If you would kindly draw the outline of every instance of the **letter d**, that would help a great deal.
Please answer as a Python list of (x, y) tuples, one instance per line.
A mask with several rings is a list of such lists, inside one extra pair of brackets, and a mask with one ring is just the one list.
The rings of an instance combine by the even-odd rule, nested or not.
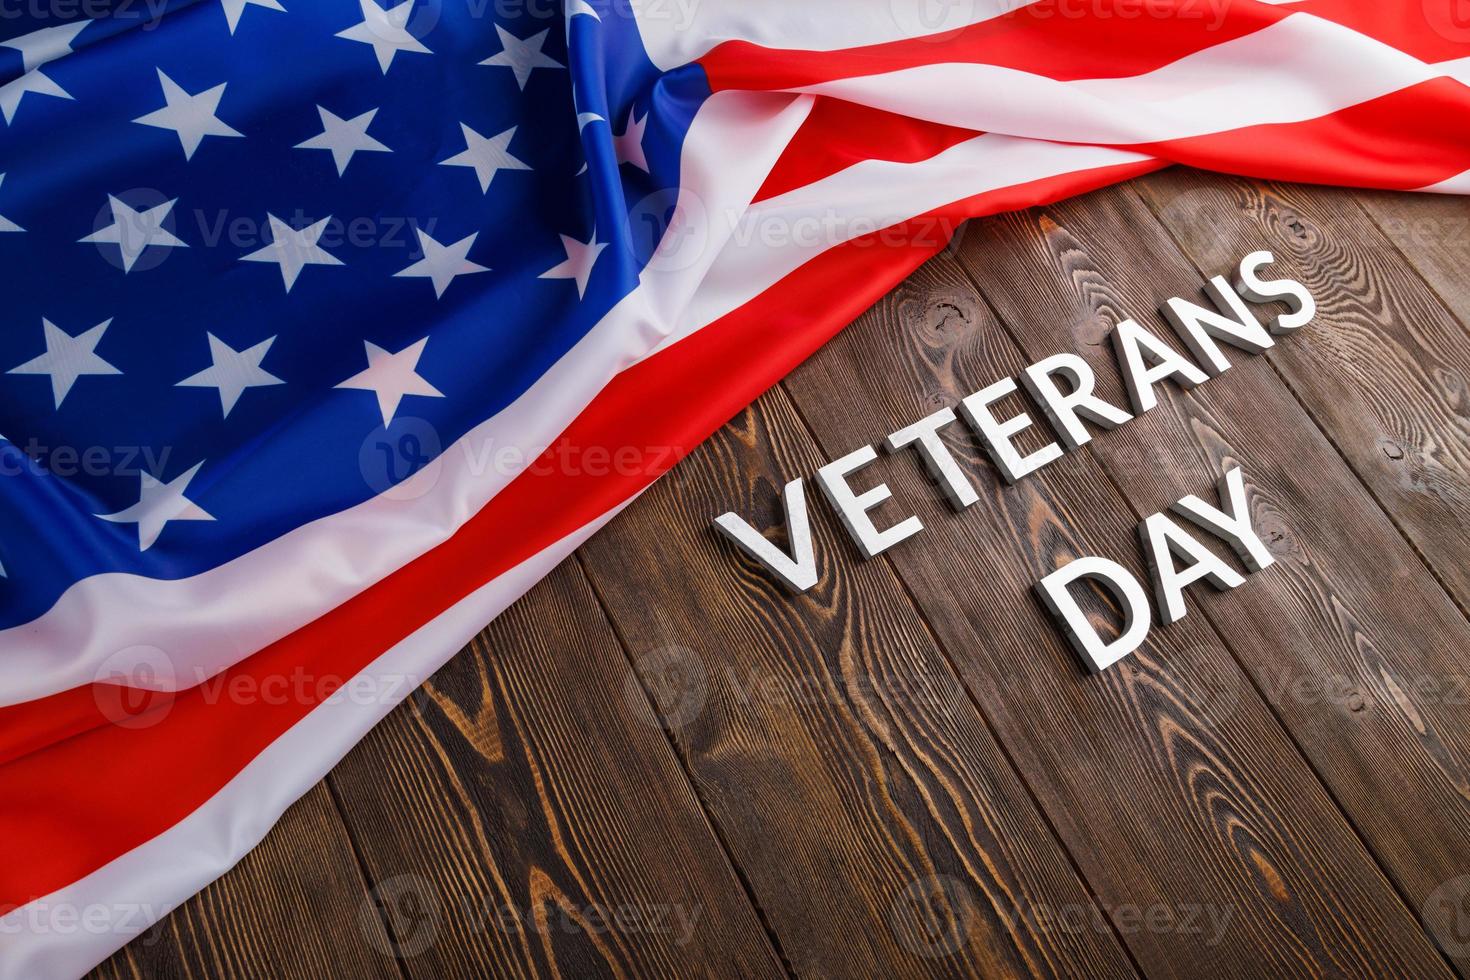
[[(1088, 556), (1074, 561), (1038, 582), (1036, 588), (1041, 600), (1078, 653), (1092, 670), (1100, 672), (1135, 651), (1147, 636), (1150, 626), (1150, 609), (1146, 592), (1134, 576), (1115, 562), (1096, 556)], [(1124, 623), (1121, 635), (1110, 643), (1105, 644), (1072, 595), (1071, 585), (1085, 579), (1092, 579), (1100, 583), (1112, 593), (1124, 609)]]

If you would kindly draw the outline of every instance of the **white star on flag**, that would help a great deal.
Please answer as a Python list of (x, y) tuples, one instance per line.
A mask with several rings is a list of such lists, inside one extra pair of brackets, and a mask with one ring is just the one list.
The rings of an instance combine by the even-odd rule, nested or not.
[(114, 196), (109, 195), (109, 204), (113, 219), (112, 224), (79, 240), (79, 243), (112, 244), (119, 248), (125, 274), (131, 271), (146, 249), (153, 246), (165, 248), (188, 248), (188, 245), (162, 226), (178, 199), (144, 210), (136, 210)]
[(497, 24), (496, 30), (503, 47), (503, 51), (478, 63), (483, 66), (503, 66), (512, 69), (519, 89), (524, 90), (532, 72), (535, 68), (564, 69), (564, 65), (544, 53), (542, 49), (549, 32), (549, 28), (525, 39), (520, 39)]
[(21, 100), (26, 93), (42, 94), (69, 100), (74, 97), (38, 69), (43, 65), (72, 52), (71, 44), (78, 34), (91, 24), (91, 19), (77, 22), (44, 29), (6, 41), (0, 41), (0, 47), (15, 49), (21, 53), (23, 75), (0, 87), (0, 112), (7, 123), (12, 122)]
[[(23, 228), (1, 215), (0, 216), (0, 233), (15, 232), (24, 232)], [(4, 179), (6, 175), (0, 172), (0, 185), (3, 185)]]
[(280, 5), (279, 0), (222, 0), (224, 11), (227, 19), (230, 35), (234, 34), (246, 6), (251, 5), (256, 5), (267, 9), (284, 12), (286, 8)]
[(90, 19), (75, 22), (43, 29), (5, 41), (0, 41), (0, 46), (20, 51), (22, 58), (22, 67), (25, 72), (33, 71), (72, 52), (72, 41), (91, 24)]
[(110, 514), (92, 515), (108, 522), (138, 524), (139, 551), (146, 551), (155, 543), (167, 524), (176, 521), (215, 521), (214, 517), (202, 509), (185, 495), (188, 486), (203, 465), (203, 461), (166, 484), (146, 472), (141, 473), (140, 499), (137, 503), (121, 511)]
[(596, 242), (595, 228), (591, 237), (586, 243), (566, 235), (559, 235), (568, 259), (537, 277), (543, 279), (575, 279), (579, 298), (583, 297), (594, 265), (601, 252), (607, 247), (607, 243)]
[(336, 388), (370, 391), (375, 394), (385, 427), (390, 424), (403, 397), (409, 395), (446, 397), (417, 373), (416, 368), (429, 338), (425, 337), (396, 353), (391, 353), (368, 341), (364, 341), (369, 367), (360, 373), (337, 385)]
[(241, 261), (272, 263), (279, 265), (286, 291), (290, 292), (301, 272), (308, 265), (342, 266), (342, 262), (317, 245), (331, 219), (331, 215), (305, 229), (298, 231), (272, 214), (267, 214), (273, 242), (258, 250), (242, 257)]
[(467, 256), (478, 236), (478, 232), (450, 245), (442, 245), (421, 229), (416, 229), (424, 258), (395, 274), (396, 277), (419, 277), (428, 278), (432, 281), (437, 297), (441, 297), (456, 277), (490, 271), (489, 268), (468, 260)]
[(340, 177), (344, 172), (356, 152), (391, 152), (390, 148), (367, 134), (367, 129), (371, 124), (378, 110), (372, 109), (349, 120), (343, 119), (321, 106), (317, 107), (323, 126), (323, 133), (296, 145), (296, 149), (309, 149), (330, 150)]
[(220, 120), (216, 114), (227, 83), (223, 83), (197, 94), (190, 94), (175, 82), (160, 69), (156, 69), (166, 102), (166, 107), (132, 120), (136, 123), (156, 128), (174, 130), (178, 136), (187, 160), (192, 157), (205, 136), (244, 138), (242, 134)]
[(212, 362), (211, 366), (177, 383), (176, 386), (191, 387), (210, 387), (218, 389), (223, 414), (226, 418), (245, 390), (254, 387), (279, 385), (285, 383), (259, 366), (276, 338), (272, 337), (245, 350), (236, 351), (212, 334), (207, 333)]
[(531, 170), (532, 168), (508, 152), (508, 146), (518, 127), (512, 127), (490, 138), (483, 137), (467, 125), (460, 123), (466, 144), (466, 150), (440, 163), (445, 166), (458, 166), (474, 169), (483, 192), (487, 192), (494, 177), (499, 170)]
[(0, 111), (8, 124), (12, 122), (23, 96), (30, 93), (46, 95), (69, 100), (73, 97), (40, 70), (29, 72), (0, 87)]
[(112, 321), (109, 319), (74, 337), (43, 318), (46, 353), (12, 369), (7, 373), (17, 375), (46, 375), (50, 378), (55, 408), (59, 409), (78, 378), (85, 376), (103, 376), (118, 375), (122, 372), (96, 354), (94, 350)]
[(352, 40), (371, 45), (374, 49), (383, 75), (387, 73), (397, 53), (406, 52), (432, 54), (416, 37), (407, 30), (407, 25), (415, 0), (404, 0), (386, 11), (373, 0), (359, 0), (363, 21), (338, 33), (337, 37)]
[(634, 166), (647, 173), (649, 169), (644, 149), (642, 143), (648, 120), (647, 114), (641, 119), (635, 119), (635, 109), (630, 109), (623, 133), (614, 137), (615, 157), (620, 164), (624, 163)]

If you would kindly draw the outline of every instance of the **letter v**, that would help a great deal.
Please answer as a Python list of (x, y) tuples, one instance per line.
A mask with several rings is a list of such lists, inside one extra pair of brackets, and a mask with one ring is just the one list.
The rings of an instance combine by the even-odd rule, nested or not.
[(805, 592), (816, 584), (818, 577), (803, 480), (799, 478), (787, 484), (783, 492), (787, 529), (791, 547), (791, 555), (784, 553), (762, 534), (733, 512), (719, 516), (714, 523), (721, 533), (796, 593)]

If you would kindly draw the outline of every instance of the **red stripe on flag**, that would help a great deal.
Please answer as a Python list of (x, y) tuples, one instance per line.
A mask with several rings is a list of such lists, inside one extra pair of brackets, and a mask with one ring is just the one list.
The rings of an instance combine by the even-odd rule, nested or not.
[(1278, 180), (1392, 189), (1417, 189), (1470, 170), (1470, 127), (1445, 125), (1446, 120), (1470, 118), (1470, 88), (1451, 78), (1437, 78), (1307, 122), (1259, 125), (1220, 133), (1150, 144), (1129, 144), (1126, 149), (1201, 168)]
[(1428, 63), (1434, 64), (1470, 56), (1470, 4), (1463, 0), (1413, 0), (1407, 3), (1383, 2), (1379, 0), (1307, 0), (1295, 5), (1294, 9), (1330, 20), (1371, 37)]
[(713, 90), (793, 90), (837, 79), (882, 74), (919, 66), (946, 63), (981, 63), (1028, 72), (1061, 81), (1128, 77), (1148, 73), (1200, 51), (1260, 30), (1291, 16), (1294, 7), (1249, 2), (1228, 4), (1217, 13), (1197, 0), (1091, 0), (1080, 10), (1064, 0), (1041, 0), (1002, 16), (944, 34), (833, 51), (776, 49), (745, 41), (726, 41), (700, 58)]
[(910, 163), (930, 158), (955, 145), (980, 134), (972, 130), (932, 123), (836, 99), (819, 97), (811, 112), (787, 147), (753, 201), (758, 202), (807, 185), (868, 159)]

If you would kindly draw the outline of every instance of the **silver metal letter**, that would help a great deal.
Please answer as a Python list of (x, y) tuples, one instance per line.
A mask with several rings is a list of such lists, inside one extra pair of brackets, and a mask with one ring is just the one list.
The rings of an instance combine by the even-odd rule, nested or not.
[(1063, 449), (1055, 441), (1023, 458), (1010, 441), (1012, 437), (1035, 423), (1025, 411), (1003, 422), (996, 419), (990, 410), (991, 404), (1018, 390), (1013, 378), (1005, 378), (963, 399), (960, 405), (960, 412), (967, 422), (981, 437), (985, 450), (1004, 478), (1010, 484), (1063, 456)]
[[(1133, 652), (1142, 644), (1150, 629), (1149, 604), (1143, 587), (1132, 574), (1115, 562), (1096, 556), (1089, 556), (1075, 560), (1037, 583), (1036, 588), (1041, 600), (1085, 663), (1094, 671), (1102, 671)], [(1121, 635), (1110, 643), (1104, 643), (1091, 622), (1071, 594), (1070, 586), (1081, 579), (1091, 579), (1103, 585), (1119, 600), (1124, 612), (1124, 622)]]
[(1228, 509), (1223, 511), (1205, 503), (1199, 496), (1191, 495), (1176, 502), (1171, 509), (1178, 515), (1227, 542), (1250, 572), (1257, 572), (1271, 565), (1274, 558), (1253, 528), (1241, 467), (1236, 466), (1227, 471), (1218, 483), (1218, 492), (1221, 503)]
[[(1187, 390), (1209, 379), (1199, 367), (1135, 321), (1129, 319), (1120, 322), (1111, 336), (1123, 378), (1135, 414), (1140, 415), (1154, 408), (1158, 402), (1153, 390), (1154, 383), (1170, 378)], [(1145, 361), (1152, 363), (1152, 367), (1146, 366)]]
[(1209, 309), (1179, 298), (1170, 298), (1162, 310), (1163, 315), (1174, 328), (1195, 358), (1213, 376), (1217, 376), (1231, 367), (1216, 341), (1220, 341), (1253, 354), (1258, 354), (1274, 345), (1274, 340), (1224, 278), (1215, 276), (1204, 289), (1219, 311)]
[(1251, 253), (1240, 261), (1238, 278), (1235, 289), (1241, 296), (1253, 303), (1285, 302), (1291, 308), (1289, 313), (1273, 317), (1268, 324), (1271, 333), (1278, 335), (1286, 334), (1299, 329), (1312, 321), (1316, 312), (1315, 300), (1308, 289), (1300, 282), (1292, 279), (1262, 280), (1258, 273), (1261, 267), (1275, 262), (1273, 253), (1264, 250)]
[[(1025, 368), (1021, 381), (1028, 392), (1038, 403), (1054, 429), (1068, 449), (1074, 449), (1090, 441), (1091, 435), (1081, 420), (1085, 419), (1109, 430), (1132, 419), (1131, 414), (1092, 394), (1095, 386), (1095, 375), (1086, 361), (1073, 353), (1059, 353)], [(1058, 375), (1065, 380), (1068, 390), (1064, 392), (1055, 380)]]
[(951, 409), (945, 408), (889, 435), (884, 446), (890, 454), (907, 445), (913, 445), (921, 457), (928, 472), (942, 490), (955, 510), (964, 510), (979, 500), (977, 492), (939, 436), (938, 431), (956, 420), (956, 415)]
[[(1217, 557), (1195, 538), (1164, 514), (1158, 513), (1146, 519), (1138, 528), (1145, 558), (1154, 584), (1159, 623), (1168, 626), (1187, 615), (1182, 589), (1202, 578), (1217, 590), (1233, 589), (1244, 583), (1244, 578)], [(1175, 555), (1190, 561), (1183, 569), (1176, 567), (1174, 560)]]
[(867, 513), (893, 495), (885, 483), (856, 495), (846, 481), (846, 477), (877, 459), (877, 452), (870, 444), (822, 467), (816, 475), (819, 483), (864, 557), (870, 559), (922, 530), (924, 525), (913, 515), (894, 527), (879, 532)]
[(818, 577), (803, 480), (799, 478), (787, 484), (783, 492), (787, 529), (791, 547), (791, 555), (784, 553), (762, 534), (732, 511), (716, 518), (715, 525), (721, 533), (795, 593), (805, 592), (816, 584)]

